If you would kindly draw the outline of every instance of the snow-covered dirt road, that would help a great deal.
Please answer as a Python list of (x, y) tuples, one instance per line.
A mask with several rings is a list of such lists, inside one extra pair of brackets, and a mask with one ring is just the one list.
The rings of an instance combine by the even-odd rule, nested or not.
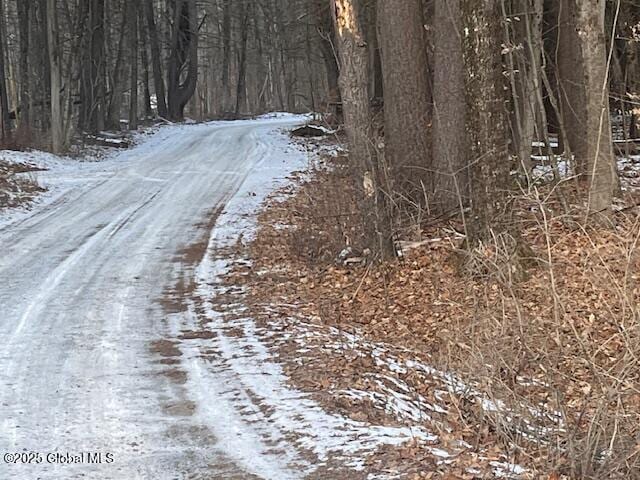
[(289, 389), (250, 320), (226, 328), (212, 304), (220, 291), (215, 278), (225, 267), (224, 247), (250, 233), (251, 215), (267, 193), (291, 171), (305, 167), (306, 156), (290, 144), (282, 129), (301, 122), (301, 117), (282, 117), (254, 121), (167, 127), (137, 147), (101, 163), (61, 169), (62, 174), (44, 172), (40, 180), (59, 193), (28, 213), (0, 227), (0, 455), (0, 478), (29, 479), (169, 479), (302, 478), (319, 472), (318, 467), (336, 454), (351, 455), (351, 467), (359, 468), (358, 452), (405, 440), (414, 434), (409, 430), (367, 426), (328, 414), (298, 392)]

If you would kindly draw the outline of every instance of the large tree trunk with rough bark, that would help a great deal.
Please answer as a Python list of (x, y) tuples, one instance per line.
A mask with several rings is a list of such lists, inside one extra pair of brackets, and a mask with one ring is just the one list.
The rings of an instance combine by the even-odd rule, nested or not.
[(430, 196), (432, 189), (432, 179), (429, 143), (429, 136), (431, 112), (430, 102), (431, 94), (424, 35), (421, 0), (378, 0), (378, 36), (381, 53), (384, 96), (385, 142), (385, 158), (394, 181), (393, 188), (418, 201), (424, 197), (425, 191)]
[(465, 129), (466, 105), (464, 90), (464, 67), (462, 49), (462, 30), (460, 0), (435, 0), (435, 17), (433, 23), (434, 34), (433, 87), (433, 165), (434, 175), (433, 190), (434, 200), (431, 205), (436, 213), (448, 213), (469, 203), (468, 183), (468, 174), (466, 166), (467, 154), (467, 134)]
[(471, 213), (468, 223), (468, 244), (472, 248), (483, 242), (508, 235), (512, 229), (510, 201), (510, 182), (511, 161), (509, 153), (508, 118), (505, 106), (505, 90), (502, 61), (502, 37), (500, 0), (462, 0), (464, 43), (463, 49), (466, 72), (465, 88), (468, 111), (466, 122), (470, 145)]
[(361, 0), (332, 0), (332, 4), (340, 62), (340, 75), (339, 82), (343, 106), (344, 123), (350, 146), (350, 156), (357, 185), (362, 187), (364, 223), (366, 230), (367, 243), (384, 257), (391, 256), (393, 251), (390, 225), (386, 215), (383, 187), (384, 169), (378, 163), (371, 146), (371, 114), (369, 102), (368, 85), (369, 58), (360, 16)]
[(334, 0), (340, 67), (339, 83), (342, 97), (345, 120), (345, 127), (350, 143), (350, 156), (360, 172), (368, 171), (369, 166), (369, 132), (371, 121), (371, 114), (369, 106), (368, 85), (368, 60), (367, 47), (359, 21), (357, 6), (358, 0)]

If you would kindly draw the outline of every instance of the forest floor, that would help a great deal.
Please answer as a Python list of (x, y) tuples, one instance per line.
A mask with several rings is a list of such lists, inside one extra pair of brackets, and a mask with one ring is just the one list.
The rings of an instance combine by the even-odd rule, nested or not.
[[(457, 260), (463, 237), (463, 226), (456, 218), (421, 227), (406, 225), (402, 261), (366, 267), (357, 247), (360, 218), (348, 171), (348, 157), (330, 139), (303, 142), (313, 158), (312, 171), (293, 175), (294, 182), (272, 196), (259, 216), (259, 228), (253, 242), (237, 246), (236, 255), (250, 260), (232, 269), (224, 280), (230, 285), (246, 284), (241, 297), (259, 326), (268, 332), (291, 385), (306, 392), (326, 408), (356, 421), (414, 429), (416, 439), (400, 447), (384, 447), (366, 460), (366, 471), (384, 478), (480, 479), (485, 478), (636, 478), (639, 463), (640, 389), (638, 364), (640, 327), (637, 308), (640, 224), (637, 219), (638, 157), (619, 161), (625, 198), (616, 201), (616, 212), (610, 225), (582, 226), (582, 203), (571, 180), (565, 179), (558, 185), (537, 181), (515, 201), (524, 241), (535, 253), (526, 279), (514, 281), (494, 245), (475, 252), (477, 264), (487, 267), (473, 278), (460, 274)], [(539, 176), (549, 175), (549, 167), (536, 169)]]

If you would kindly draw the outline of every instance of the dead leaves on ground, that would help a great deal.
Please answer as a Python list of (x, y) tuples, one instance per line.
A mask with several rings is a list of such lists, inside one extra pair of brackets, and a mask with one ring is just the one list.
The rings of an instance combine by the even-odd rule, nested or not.
[[(637, 304), (639, 260), (636, 250), (640, 229), (634, 215), (619, 215), (615, 230), (575, 229), (556, 216), (545, 224), (539, 210), (530, 209), (523, 213), (524, 239), (537, 252), (540, 262), (528, 280), (516, 285), (461, 278), (451, 260), (457, 241), (448, 239), (449, 225), (433, 226), (422, 235), (443, 240), (424, 242), (395, 264), (375, 265), (365, 268), (346, 268), (335, 264), (335, 258), (347, 241), (358, 243), (356, 210), (340, 162), (333, 172), (321, 171), (296, 190), (283, 191), (260, 215), (260, 230), (249, 248), (253, 266), (248, 278), (253, 313), (264, 322), (280, 323), (295, 336), (297, 318), (323, 329), (356, 332), (367, 340), (393, 345), (397, 353), (418, 352), (442, 369), (452, 369), (500, 399), (562, 410), (568, 425), (580, 432), (588, 427), (590, 416), (602, 411), (603, 401), (624, 402), (626, 419), (640, 418), (640, 369), (629, 364), (640, 350)], [(335, 393), (350, 388), (372, 389), (367, 375), (377, 368), (372, 358), (350, 354), (349, 348), (335, 351), (305, 338), (304, 347), (292, 340), (276, 345), (292, 379), (305, 390), (315, 392), (320, 401), (356, 419), (385, 425), (399, 421), (370, 402), (341, 397)], [(513, 440), (528, 453), (518, 458), (544, 479), (570, 478), (554, 472), (557, 465), (567, 470), (576, 459), (566, 458), (564, 451), (513, 438), (483, 417), (482, 412), (452, 402), (445, 422), (458, 427), (461, 436), (481, 449), (496, 448), (501, 459)], [(458, 471), (453, 462), (443, 469), (437, 462), (423, 471), (419, 465), (429, 465), (423, 446), (380, 453), (378, 468), (415, 463), (414, 467), (402, 470), (408, 478), (492, 478), (486, 474), (469, 475), (470, 452), (460, 455)], [(433, 388), (425, 378), (408, 373), (401, 379), (426, 399), (433, 399)], [(617, 434), (631, 438), (639, 433), (629, 421)], [(569, 441), (556, 429), (547, 440), (557, 444)]]

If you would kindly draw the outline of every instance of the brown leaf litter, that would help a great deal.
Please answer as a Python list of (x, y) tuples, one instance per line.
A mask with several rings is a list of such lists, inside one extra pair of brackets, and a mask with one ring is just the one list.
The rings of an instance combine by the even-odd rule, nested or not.
[[(615, 216), (615, 228), (581, 227), (567, 217), (545, 187), (530, 191), (519, 203), (524, 241), (536, 252), (538, 265), (524, 282), (513, 284), (497, 277), (471, 278), (461, 276), (451, 259), (461, 243), (457, 232), (462, 228), (452, 220), (422, 230), (417, 247), (409, 250), (399, 262), (355, 268), (336, 264), (336, 256), (346, 245), (358, 250), (360, 217), (349, 178), (346, 158), (327, 159), (332, 168), (316, 170), (310, 179), (292, 178), (299, 185), (277, 192), (259, 217), (259, 232), (244, 253), (252, 264), (229, 274), (225, 282), (249, 287), (245, 300), (256, 320), (276, 333), (271, 341), (293, 385), (309, 393), (327, 408), (358, 420), (381, 425), (424, 425), (439, 439), (383, 449), (367, 467), (372, 473), (390, 472), (402, 478), (494, 478), (501, 473), (510, 478), (626, 478), (637, 467), (640, 404), (638, 314), (637, 309), (640, 225), (633, 207)], [(527, 471), (513, 471), (511, 464), (523, 465)]]

